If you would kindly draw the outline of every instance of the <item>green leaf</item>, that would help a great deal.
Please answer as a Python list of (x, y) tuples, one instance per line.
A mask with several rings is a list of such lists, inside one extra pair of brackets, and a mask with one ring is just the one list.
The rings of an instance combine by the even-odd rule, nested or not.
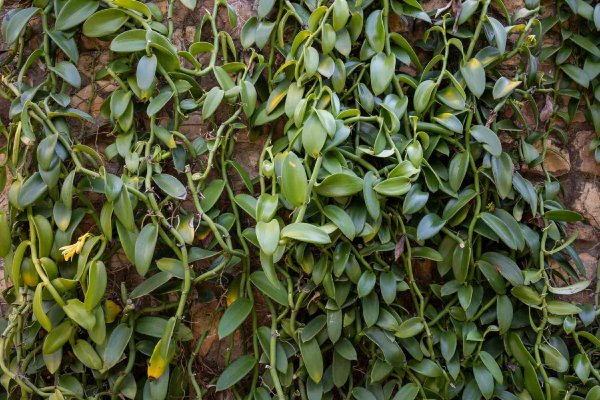
[(503, 375), (502, 371), (500, 367), (496, 361), (489, 353), (485, 351), (481, 351), (479, 354), (480, 359), (488, 370), (499, 384), (503, 384)]
[(165, 271), (161, 271), (144, 280), (144, 281), (133, 289), (129, 296), (132, 300), (133, 299), (139, 298), (151, 293), (163, 285), (174, 276), (170, 273)]
[(185, 267), (182, 261), (174, 258), (162, 258), (157, 260), (156, 264), (158, 268), (162, 271), (170, 273), (171, 275), (180, 279), (185, 279)]
[(493, 89), (493, 95), (494, 99), (499, 99), (504, 97), (510, 94), (517, 87), (522, 83), (519, 81), (511, 80), (505, 77), (500, 77), (496, 82)]
[(480, 61), (477, 58), (473, 58), (460, 68), (461, 73), (466, 82), (467, 86), (472, 93), (478, 98), (482, 95), (485, 90), (486, 77), (484, 68)]
[(398, 177), (389, 178), (377, 184), (374, 188), (376, 192), (386, 196), (395, 197), (400, 196), (406, 194), (410, 190), (411, 186), (410, 180), (408, 177), (400, 176)]
[(381, 10), (375, 10), (368, 16), (365, 25), (365, 35), (368, 43), (375, 53), (380, 53), (384, 50), (385, 40), (385, 36), (386, 34)]
[(424, 359), (409, 366), (417, 373), (426, 377), (435, 378), (443, 375), (443, 371), (439, 365), (435, 362), (429, 359), (425, 358)]
[(414, 336), (418, 334), (423, 331), (424, 325), (419, 317), (414, 317), (406, 320), (401, 323), (397, 331), (395, 332), (395, 336), (401, 339), (406, 339)]
[(158, 227), (156, 223), (151, 223), (144, 226), (138, 235), (135, 246), (135, 266), (138, 273), (142, 277), (146, 275), (153, 257), (158, 235)]
[(121, 323), (114, 329), (109, 338), (104, 351), (103, 357), (104, 365), (104, 369), (109, 369), (118, 363), (132, 335), (132, 329), (127, 324)]
[(116, 52), (131, 52), (142, 51), (146, 49), (146, 30), (140, 29), (133, 29), (124, 32), (115, 37), (112, 41), (110, 46), (110, 50)]
[(549, 286), (548, 289), (550, 292), (559, 295), (570, 295), (578, 293), (588, 288), (591, 283), (591, 280), (583, 280), (581, 281), (567, 286), (557, 287), (553, 287)]
[(370, 294), (373, 290), (376, 284), (376, 275), (372, 272), (367, 270), (363, 272), (357, 284), (357, 292), (360, 299)]
[(297, 155), (293, 152), (289, 152), (284, 159), (282, 167), (281, 180), (281, 191), (283, 195), (293, 206), (301, 206), (305, 201), (307, 194), (308, 181), (304, 167)]
[(42, 9), (35, 7), (30, 7), (28, 8), (20, 9), (10, 16), (10, 19), (4, 21), (3, 32), (5, 34), (4, 38), (7, 45), (10, 45), (17, 41), (17, 40), (21, 35), (22, 30), (23, 30), (33, 16)]
[(146, 91), (150, 89), (154, 80), (157, 66), (157, 57), (153, 54), (150, 56), (143, 55), (138, 62), (136, 73), (136, 80), (139, 87), (142, 91)]
[(81, 78), (79, 72), (75, 66), (70, 62), (65, 61), (61, 61), (53, 67), (51, 65), (49, 68), (66, 82), (73, 87), (78, 88), (81, 86)]
[(238, 358), (227, 367), (219, 377), (216, 383), (216, 391), (223, 391), (233, 386), (245, 377), (253, 369), (256, 364), (256, 359), (249, 355), (245, 355)]
[(514, 286), (522, 286), (524, 282), (523, 275), (521, 271), (515, 262), (506, 256), (496, 252), (487, 252), (482, 255), (481, 259), (493, 265), (496, 270), (506, 279)]
[[(135, 11), (143, 15), (148, 19), (151, 19), (153, 16), (152, 12), (149, 6), (139, 1), (135, 0), (113, 0), (113, 4), (114, 4), (122, 8), (132, 10), (130, 11)], [(155, 19), (160, 19), (157, 15)], [(153, 7), (153, 9), (157, 9)]]
[(268, 222), (259, 221), (256, 226), (256, 235), (261, 249), (265, 254), (269, 255), (273, 255), (278, 247), (280, 234), (280, 229), (278, 221), (274, 219)]
[(513, 239), (513, 236), (509, 228), (501, 219), (494, 215), (486, 212), (480, 213), (480, 218), (493, 230), (508, 247), (514, 250), (517, 250), (517, 245)]
[(462, 133), (463, 129), (463, 125), (461, 122), (454, 114), (446, 112), (447, 113), (442, 113), (432, 119), (439, 124), (453, 132), (458, 133)]
[(293, 223), (285, 226), (281, 231), (281, 236), (285, 238), (296, 240), (308, 243), (319, 244), (329, 244), (331, 240), (328, 234), (322, 229), (314, 225), (306, 223)]
[(548, 310), (551, 314), (560, 315), (567, 315), (578, 314), (581, 312), (581, 308), (572, 303), (556, 300), (551, 300), (546, 302)]
[(86, 292), (84, 305), (87, 310), (92, 311), (97, 306), (98, 306), (104, 297), (107, 285), (107, 274), (105, 266), (102, 261), (97, 260), (91, 262), (89, 269), (88, 287)]
[(197, 0), (181, 0), (181, 3), (190, 10), (194, 10), (196, 6), (197, 2)]
[(579, 85), (585, 88), (588, 88), (590, 83), (590, 79), (584, 70), (575, 65), (571, 64), (564, 64), (559, 66), (566, 74), (570, 78)]
[(321, 350), (319, 345), (316, 339), (312, 339), (306, 342), (300, 341), (299, 345), (302, 357), (304, 364), (309, 376), (314, 382), (319, 383), (323, 376), (323, 359)]
[(35, 290), (32, 303), (33, 313), (36, 319), (42, 327), (44, 329), (49, 332), (51, 331), (53, 326), (51, 321), (48, 316), (44, 310), (42, 300), (44, 285), (43, 283), (38, 283)]
[(452, 190), (457, 191), (460, 189), (468, 168), (469, 160), (469, 154), (466, 152), (460, 152), (455, 155), (450, 162), (449, 169), (449, 184)]
[(407, 193), (403, 203), (402, 212), (407, 215), (413, 214), (417, 212), (423, 208), (427, 202), (429, 198), (429, 192), (425, 192), (421, 190), (420, 184), (414, 184)]
[(302, 330), (300, 334), (300, 338), (302, 342), (306, 342), (312, 339), (320, 333), (325, 327), (327, 323), (327, 318), (324, 314), (320, 314), (309, 321)]
[(494, 379), (492, 375), (484, 365), (480, 363), (475, 363), (473, 366), (473, 374), (475, 378), (478, 387), (485, 399), (491, 399), (493, 395), (494, 391)]
[(443, 228), (446, 223), (446, 221), (441, 218), (436, 214), (430, 213), (421, 219), (417, 227), (417, 241), (423, 241), (433, 237)]
[(432, 97), (432, 95), (436, 87), (436, 82), (429, 80), (425, 80), (419, 84), (415, 91), (413, 101), (415, 112), (419, 115), (423, 113), (427, 109)]
[(436, 96), (437, 100), (443, 104), (455, 110), (462, 111), (465, 109), (465, 99), (464, 94), (452, 85), (450, 85), (445, 88), (439, 91), (437, 91)]
[(544, 213), (544, 218), (555, 221), (562, 222), (577, 222), (583, 220), (583, 216), (577, 212), (568, 210), (549, 210)]
[(272, 284), (263, 271), (254, 271), (250, 276), (250, 280), (262, 293), (278, 303), (285, 306), (289, 306), (288, 302), (288, 298), (287, 291), (282, 284), (276, 285), (278, 286)]
[(378, 53), (371, 61), (370, 67), (371, 85), (374, 94), (378, 95), (384, 92), (388, 87), (394, 75), (396, 59), (394, 54), (385, 55), (384, 53)]
[(502, 146), (497, 134), (490, 129), (482, 125), (475, 125), (471, 127), (470, 132), (471, 136), (480, 143), (482, 143), (483, 147), (491, 154), (496, 157), (500, 157), (502, 153)]
[(515, 189), (523, 198), (530, 206), (532, 213), (534, 216), (537, 214), (538, 200), (537, 194), (535, 189), (532, 183), (524, 178), (516, 171), (513, 175), (513, 186)]
[(70, 320), (66, 319), (61, 323), (55, 327), (45, 336), (43, 345), (42, 350), (45, 355), (51, 354), (61, 349), (64, 344), (68, 341), (75, 328), (74, 324)]
[(456, 333), (452, 331), (444, 331), (440, 337), (440, 345), (443, 358), (447, 361), (451, 360), (454, 355), (456, 351), (457, 345), (457, 340)]
[(157, 186), (165, 193), (170, 196), (174, 198), (182, 200), (186, 198), (187, 191), (184, 185), (176, 178), (171, 175), (165, 174), (153, 174), (152, 179)]
[(249, 299), (243, 298), (239, 298), (229, 306), (222, 316), (218, 326), (218, 334), (220, 339), (228, 336), (234, 332), (246, 319), (252, 310), (253, 304)]
[(257, 93), (255, 88), (253, 84), (248, 80), (244, 80), (240, 86), (241, 88), (241, 93), (242, 107), (247, 117), (251, 117), (254, 112), (256, 108), (257, 97)]
[(357, 176), (344, 173), (336, 173), (328, 176), (319, 183), (314, 186), (314, 191), (321, 196), (330, 197), (340, 197), (349, 196), (360, 192), (363, 186), (363, 180)]
[(96, 321), (94, 314), (87, 310), (83, 303), (78, 299), (68, 299), (66, 305), (63, 306), (63, 310), (68, 317), (83, 328), (87, 330), (91, 330), (94, 326)]
[(392, 271), (387, 271), (380, 274), (380, 280), (379, 284), (382, 297), (386, 304), (391, 304), (396, 299), (397, 289), (397, 281)]
[(83, 24), (83, 34), (89, 37), (101, 37), (113, 34), (119, 30), (127, 21), (129, 17), (126, 13), (118, 9), (109, 8), (109, 9), (100, 10), (89, 17)]
[(312, 77), (316, 72), (319, 66), (319, 55), (318, 51), (314, 48), (309, 46), (305, 48), (304, 52), (305, 70), (308, 77)]
[(55, 25), (55, 29), (63, 31), (68, 30), (75, 27), (84, 21), (94, 13), (99, 6), (100, 2), (93, 0), (68, 0), (61, 9), (56, 18)]
[(502, 296), (498, 296), (497, 301), (496, 309), (499, 328), (501, 333), (505, 334), (509, 330), (512, 323), (513, 317), (513, 307), (511, 301), (509, 297), (505, 295), (500, 295)]
[(225, 181), (221, 179), (214, 179), (203, 189), (202, 193), (204, 198), (200, 202), (201, 207), (205, 213), (210, 211), (220, 198), (225, 187)]
[(323, 54), (328, 54), (334, 49), (336, 41), (336, 32), (330, 24), (326, 23), (322, 26), (321, 33), (321, 50)]
[(166, 89), (157, 95), (158, 96), (153, 97), (149, 103), (146, 111), (148, 116), (151, 117), (163, 109), (164, 107), (174, 94), (170, 89)]
[(73, 352), (78, 359), (87, 367), (92, 369), (99, 370), (102, 368), (102, 360), (94, 349), (91, 344), (84, 340), (80, 339), (75, 342), (76, 343), (72, 346)]
[(506, 47), (507, 35), (507, 31), (505, 27), (496, 19), (492, 17), (488, 16), (487, 18), (490, 25), (494, 34), (494, 39), (496, 43), (496, 46), (500, 54), (500, 55), (504, 54)]
[(273, 8), (275, 4), (275, 0), (259, 0), (258, 5), (258, 17), (260, 18), (264, 18), (270, 13)]
[(215, 86), (207, 93), (202, 106), (202, 118), (206, 120), (212, 116), (215, 112), (221, 103), (225, 94), (223, 90), (217, 86)]
[(315, 158), (319, 155), (327, 138), (327, 133), (317, 113), (312, 113), (304, 123), (302, 130), (302, 142), (305, 152), (309, 155)]
[(272, 219), (275, 215), (277, 211), (279, 201), (278, 196), (266, 193), (262, 193), (259, 197), (256, 203), (256, 219), (262, 221), (266, 222)]
[(547, 343), (544, 343), (539, 346), (541, 351), (544, 355), (545, 364), (553, 370), (560, 373), (566, 372), (569, 368), (569, 360), (567, 360), (557, 348)]
[(31, 205), (41, 198), (45, 194), (47, 190), (47, 185), (43, 180), (39, 172), (36, 172), (23, 183), (18, 194), (18, 205), (23, 209)]
[(345, 27), (349, 17), (350, 17), (350, 13), (348, 4), (346, 0), (334, 0), (333, 5), (333, 27), (335, 31), (338, 31)]
[(373, 393), (372, 393), (367, 389), (363, 387), (355, 387), (352, 391), (352, 393), (353, 397), (357, 400), (377, 400), (377, 399)]
[(60, 31), (48, 30), (47, 33), (53, 42), (57, 44), (64, 53), (69, 57), (72, 62), (77, 63), (79, 59), (79, 52), (74, 38), (70, 37), (64, 33)]
[(234, 200), (236, 204), (255, 220), (257, 219), (256, 214), (257, 203), (257, 199), (254, 197), (245, 193), (235, 195)]
[(366, 207), (369, 214), (374, 220), (377, 220), (381, 212), (381, 208), (379, 200), (376, 193), (373, 188), (373, 186), (377, 179), (372, 171), (368, 171), (365, 175), (363, 179), (363, 195)]
[(419, 392), (419, 386), (415, 383), (407, 383), (401, 387), (394, 397), (393, 400), (414, 400), (417, 396)]
[(586, 354), (578, 353), (573, 358), (573, 369), (581, 381), (585, 384), (589, 377), (591, 370), (591, 364)]
[(330, 219), (340, 230), (348, 239), (353, 240), (356, 234), (355, 226), (351, 218), (346, 211), (339, 207), (335, 205), (327, 205), (324, 209), (324, 213), (326, 217)]

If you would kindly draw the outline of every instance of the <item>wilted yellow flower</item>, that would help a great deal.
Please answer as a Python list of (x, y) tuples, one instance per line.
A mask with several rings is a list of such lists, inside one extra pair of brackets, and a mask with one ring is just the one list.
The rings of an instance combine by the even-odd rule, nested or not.
[(78, 238), (76, 243), (70, 245), (64, 246), (59, 249), (62, 253), (65, 261), (69, 261), (72, 260), (75, 254), (80, 254), (87, 238), (93, 235), (89, 233), (86, 233)]

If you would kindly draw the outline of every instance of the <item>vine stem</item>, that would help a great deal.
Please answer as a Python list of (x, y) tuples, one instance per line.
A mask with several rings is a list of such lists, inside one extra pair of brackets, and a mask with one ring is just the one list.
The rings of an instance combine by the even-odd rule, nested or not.
[(482, 10), (472, 38), (471, 39), (467, 52), (464, 57), (463, 61), (467, 61), (470, 59), (477, 41), (479, 37), (483, 24), (487, 19), (487, 11), (491, 0), (484, 0)]
[(310, 200), (310, 194), (312, 193), (312, 189), (317, 180), (318, 174), (320, 170), (322, 162), (322, 155), (319, 155), (316, 159), (310, 179), (306, 190), (305, 201), (301, 206), (296, 217), (295, 222), (297, 223), (302, 222), (306, 211), (306, 209)]

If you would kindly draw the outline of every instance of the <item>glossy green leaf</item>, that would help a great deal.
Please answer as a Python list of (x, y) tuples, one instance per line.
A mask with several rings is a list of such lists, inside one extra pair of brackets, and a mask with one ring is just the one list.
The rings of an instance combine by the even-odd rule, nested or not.
[(516, 88), (522, 83), (519, 81), (511, 80), (505, 77), (500, 77), (496, 82), (493, 89), (493, 95), (494, 99), (499, 99), (504, 97), (510, 94)]
[(470, 91), (477, 97), (481, 97), (481, 96), (485, 90), (486, 77), (484, 68), (481, 62), (477, 58), (473, 58), (460, 68), (461, 73)]
[(363, 186), (363, 180), (358, 176), (342, 173), (337, 173), (328, 176), (319, 183), (314, 186), (314, 191), (321, 196), (330, 197), (340, 197), (353, 195), (361, 191)]
[(158, 225), (151, 223), (143, 227), (137, 238), (135, 245), (135, 267), (139, 275), (145, 276), (150, 266), (153, 257), (158, 235)]
[(102, 357), (103, 359), (103, 369), (111, 369), (120, 360), (127, 345), (132, 335), (132, 329), (128, 325), (121, 323), (113, 330), (109, 338)]
[(113, 9), (111, 8), (98, 11), (89, 17), (83, 24), (83, 34), (89, 37), (101, 37), (113, 34), (119, 30), (127, 21), (129, 17), (126, 13), (118, 9)]
[(335, 205), (327, 205), (324, 209), (324, 213), (342, 232), (348, 239), (353, 240), (356, 234), (355, 226), (350, 216), (341, 208)]
[(497, 134), (488, 128), (484, 126), (480, 125), (475, 125), (471, 127), (470, 133), (473, 138), (480, 143), (482, 143), (483, 147), (491, 154), (496, 157), (499, 157), (502, 153), (502, 146)]
[(161, 190), (168, 195), (174, 198), (179, 199), (185, 199), (187, 192), (185, 187), (178, 179), (171, 175), (165, 174), (156, 174), (152, 176), (152, 179)]
[(324, 367), (323, 364), (323, 359), (320, 347), (316, 339), (312, 339), (306, 342), (300, 341), (299, 345), (306, 369), (311, 379), (317, 383), (319, 383), (323, 376)]
[(136, 72), (136, 80), (139, 87), (142, 91), (147, 91), (151, 86), (154, 80), (157, 67), (157, 57), (153, 54), (150, 56), (142, 56), (138, 62)]
[(216, 384), (216, 391), (222, 391), (228, 389), (244, 378), (254, 367), (256, 363), (256, 359), (249, 355), (244, 355), (232, 362), (223, 372), (219, 377)]
[(249, 299), (239, 298), (229, 306), (219, 321), (218, 330), (218, 334), (220, 339), (228, 336), (234, 332), (245, 320), (251, 312), (253, 305)]
[(57, 16), (55, 23), (55, 29), (64, 31), (73, 28), (83, 22), (95, 12), (99, 6), (100, 2), (93, 0), (68, 0), (63, 6)]
[(428, 214), (421, 219), (417, 227), (417, 240), (422, 241), (433, 237), (443, 228), (446, 223), (446, 221), (441, 218), (436, 214)]
[(296, 206), (299, 206), (304, 203), (307, 193), (308, 180), (302, 163), (296, 154), (292, 152), (288, 153), (283, 162), (281, 178), (281, 191), (285, 198), (292, 204)]
[[(394, 75), (396, 58), (393, 54), (387, 55), (379, 52), (372, 60), (370, 65), (371, 87), (375, 95), (378, 95), (384, 92), (388, 87)], [(339, 1), (346, 1), (344, 0), (336, 0)]]
[(293, 223), (285, 226), (281, 231), (281, 237), (315, 244), (327, 244), (331, 242), (329, 235), (322, 229), (314, 225), (306, 223)]
[(383, 51), (385, 42), (385, 36), (386, 34), (381, 10), (376, 10), (371, 13), (367, 18), (365, 22), (365, 35), (368, 42), (370, 46), (376, 53), (380, 53)]
[(6, 25), (3, 30), (5, 43), (9, 45), (14, 44), (21, 35), (22, 30), (23, 30), (33, 16), (42, 9), (35, 7), (29, 7), (22, 9), (18, 10), (12, 15), (8, 21), (5, 20), (4, 24)]

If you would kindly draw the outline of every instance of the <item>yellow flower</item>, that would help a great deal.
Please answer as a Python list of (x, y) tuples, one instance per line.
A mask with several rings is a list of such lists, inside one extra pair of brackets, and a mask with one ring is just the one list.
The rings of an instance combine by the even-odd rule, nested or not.
[(87, 238), (92, 236), (92, 234), (86, 233), (78, 238), (77, 242), (73, 244), (61, 247), (60, 249), (66, 262), (72, 260), (75, 254), (80, 254)]

